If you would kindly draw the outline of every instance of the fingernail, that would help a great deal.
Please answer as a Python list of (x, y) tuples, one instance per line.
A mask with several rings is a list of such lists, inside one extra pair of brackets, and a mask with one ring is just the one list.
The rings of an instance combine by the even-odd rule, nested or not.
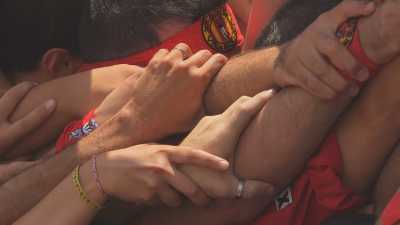
[(267, 97), (273, 96), (276, 92), (276, 90), (272, 89), (264, 91), (261, 93), (262, 96)]
[(39, 83), (35, 82), (31, 82), (31, 83), (34, 87), (39, 85)]
[(350, 96), (355, 97), (359, 94), (360, 89), (358, 85), (356, 84), (352, 84), (350, 87), (349, 93), (350, 91)]
[(222, 169), (226, 169), (229, 168), (230, 164), (229, 162), (225, 160), (221, 160), (219, 163), (219, 165), (220, 165)]
[(363, 68), (357, 75), (357, 80), (361, 81), (363, 82), (368, 80), (370, 76), (369, 72), (367, 68)]
[(219, 63), (222, 65), (226, 64), (228, 61), (227, 57), (221, 54), (217, 54), (218, 58), (219, 57), (217, 61)]
[(371, 1), (373, 2), (369, 2), (365, 7), (365, 8), (367, 11), (372, 10), (375, 8), (375, 2)]
[(45, 103), (45, 108), (49, 111), (55, 110), (54, 109), (56, 105), (56, 101), (53, 99), (49, 100)]
[(36, 86), (31, 82), (23, 82), (25, 83), (21, 84), (24, 90), (25, 89), (27, 90), (30, 89), (34, 86)]

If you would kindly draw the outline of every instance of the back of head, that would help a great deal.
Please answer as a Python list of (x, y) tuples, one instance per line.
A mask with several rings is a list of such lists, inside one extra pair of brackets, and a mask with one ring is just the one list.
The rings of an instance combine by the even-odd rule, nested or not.
[(114, 59), (128, 55), (154, 46), (160, 42), (156, 31), (158, 26), (164, 22), (173, 19), (190, 23), (225, 2), (225, 0), (88, 0), (83, 12), (80, 30), (80, 47), (82, 56), (85, 61), (91, 62)]
[(0, 26), (3, 32), (0, 37), (0, 66), (4, 71), (8, 75), (20, 72), (35, 70), (40, 62), (43, 55), (46, 51), (52, 48), (60, 48), (68, 50), (73, 54), (78, 52), (78, 44), (77, 35), (81, 9), (81, 0), (2, 0), (0, 4)]

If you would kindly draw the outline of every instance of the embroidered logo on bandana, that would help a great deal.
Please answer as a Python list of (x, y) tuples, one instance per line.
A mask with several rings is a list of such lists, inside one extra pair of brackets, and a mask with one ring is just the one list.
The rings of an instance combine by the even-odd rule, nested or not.
[(237, 46), (238, 38), (238, 32), (236, 26), (232, 17), (228, 12), (225, 5), (213, 11), (203, 18), (202, 25), (202, 30), (203, 36), (206, 41), (210, 47), (219, 52), (224, 53), (229, 51), (233, 49)]
[(280, 211), (291, 205), (293, 202), (293, 198), (291, 188), (288, 188), (283, 192), (276, 198), (275, 199), (275, 206), (277, 211)]

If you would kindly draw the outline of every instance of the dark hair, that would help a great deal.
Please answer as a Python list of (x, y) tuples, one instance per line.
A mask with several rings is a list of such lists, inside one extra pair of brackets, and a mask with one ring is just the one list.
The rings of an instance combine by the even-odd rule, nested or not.
[(225, 2), (225, 0), (88, 0), (82, 17), (82, 21), (80, 31), (80, 40), (81, 56), (87, 61), (93, 61), (106, 60), (126, 56), (135, 52), (140, 51), (160, 43), (155, 31), (156, 27), (163, 21), (169, 19), (178, 19), (182, 21), (192, 22)]
[(16, 72), (34, 70), (37, 66), (42, 56), (48, 49), (55, 48), (61, 48), (69, 50), (73, 54), (78, 53), (78, 43), (77, 36), (81, 7), (81, 0), (2, 0), (0, 4), (0, 26), (3, 31), (0, 37), (0, 66), (6, 74), (12, 74)]
[(273, 18), (271, 23), (267, 25), (262, 34), (258, 40), (256, 46), (258, 48), (262, 48), (279, 45), (283, 44), (295, 38), (307, 28), (310, 24), (314, 22), (316, 18), (323, 13), (331, 9), (341, 2), (343, 0), (290, 0), (283, 8), (279, 10), (277, 14)]

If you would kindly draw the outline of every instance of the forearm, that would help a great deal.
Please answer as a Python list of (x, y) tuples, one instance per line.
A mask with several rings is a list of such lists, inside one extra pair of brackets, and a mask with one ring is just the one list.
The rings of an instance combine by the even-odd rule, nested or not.
[(287, 186), (296, 176), (300, 174), (309, 158), (318, 151), (318, 147), (324, 139), (334, 123), (346, 106), (350, 103), (351, 99), (348, 94), (332, 101), (324, 101), (310, 95), (301, 89), (295, 88), (290, 88), (283, 90), (273, 98), (254, 120), (241, 138), (236, 157), (236, 171), (242, 177), (252, 179), (260, 179), (275, 185), (280, 188)]
[(54, 188), (57, 184), (61, 182), (64, 177), (79, 163), (79, 161), (75, 153), (76, 147), (72, 147), (60, 155), (44, 162), (22, 173), (3, 184), (0, 188), (0, 196), (1, 202), (7, 202), (7, 204), (1, 204), (0, 209), (0, 224), (3, 225), (10, 224), (23, 215), (33, 207)]
[(184, 225), (188, 224), (195, 225), (234, 225), (249, 224), (249, 222), (257, 218), (267, 205), (269, 202), (261, 198), (257, 199), (245, 200), (222, 201), (213, 204), (207, 207), (196, 207), (191, 204), (187, 204), (178, 209), (164, 208), (154, 209), (142, 214), (136, 223), (142, 225), (156, 225), (161, 224), (167, 220), (169, 225)]
[[(17, 221), (14, 225), (26, 225), (30, 224), (55, 225), (53, 224), (62, 225), (67, 225), (71, 224), (78, 225), (84, 225), (89, 224), (98, 212), (99, 211), (89, 206), (85, 201), (81, 199), (79, 193), (73, 183), (71, 174), (64, 179), (64, 181), (53, 190), (53, 191), (31, 210)], [(83, 188), (91, 200), (99, 204), (103, 204), (105, 200), (98, 191), (95, 183), (90, 173), (90, 165), (84, 165), (80, 171), (80, 180)], [(62, 202), (62, 207), (59, 206)]]
[(64, 127), (70, 122), (81, 118), (92, 109), (98, 106), (110, 92), (120, 85), (125, 79), (131, 75), (129, 68), (124, 71), (124, 66), (118, 66), (86, 72), (45, 83), (33, 89), (19, 106), (11, 119), (14, 121), (18, 120), (48, 99), (54, 99), (58, 102), (56, 110), (49, 120), (40, 128), (25, 138), (13, 149), (12, 154), (8, 157), (14, 157), (33, 150), (38, 149), (49, 143), (58, 137)]
[(16, 161), (18, 162), (13, 162), (0, 165), (0, 185), (2, 185), (14, 177), (20, 174), (36, 165), (40, 163), (39, 161), (27, 162), (20, 162)]
[(216, 114), (222, 112), (241, 96), (253, 96), (259, 92), (277, 87), (272, 76), (276, 73), (275, 62), (281, 50), (277, 47), (273, 48), (255, 51), (230, 60), (222, 69), (206, 93), (205, 100), (206, 107), (209, 113)]

